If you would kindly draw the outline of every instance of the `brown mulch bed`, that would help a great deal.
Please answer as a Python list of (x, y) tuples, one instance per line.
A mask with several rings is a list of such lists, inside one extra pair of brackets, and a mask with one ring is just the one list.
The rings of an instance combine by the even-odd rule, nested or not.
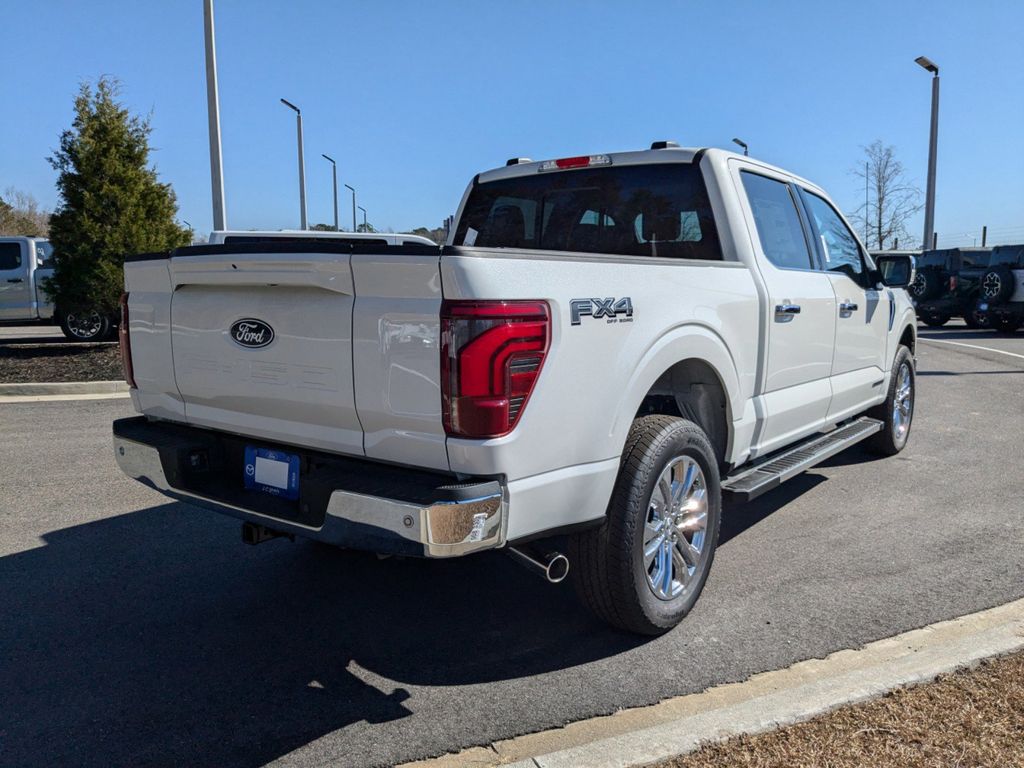
[(10, 344), (0, 346), (0, 383), (95, 381), (120, 380), (123, 376), (118, 346), (116, 343), (104, 343), (82, 344), (77, 343), (59, 344)]
[(834, 710), (807, 722), (758, 735), (737, 737), (657, 765), (657, 768), (721, 768), (739, 766), (751, 768), (851, 768), (869, 765), (873, 768), (920, 768), (935, 766), (1024, 766), (1024, 653), (1017, 653), (941, 677), (935, 682), (897, 690), (875, 700)]

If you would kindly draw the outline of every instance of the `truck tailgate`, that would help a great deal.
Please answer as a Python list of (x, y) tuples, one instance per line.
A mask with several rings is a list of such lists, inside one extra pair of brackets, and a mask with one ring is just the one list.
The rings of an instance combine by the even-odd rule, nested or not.
[(355, 408), (352, 363), (352, 316), (354, 293), (349, 254), (343, 253), (231, 253), (176, 257), (171, 260), (171, 341), (175, 379), (189, 423), (242, 434), (356, 455), (363, 454), (362, 431)]

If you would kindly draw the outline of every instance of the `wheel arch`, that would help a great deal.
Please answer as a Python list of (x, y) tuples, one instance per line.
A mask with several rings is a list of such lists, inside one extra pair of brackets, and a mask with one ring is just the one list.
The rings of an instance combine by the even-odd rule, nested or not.
[(731, 454), (734, 432), (732, 425), (735, 415), (743, 412), (740, 381), (734, 360), (723, 340), (711, 329), (701, 326), (683, 326), (662, 336), (647, 351), (637, 366), (621, 400), (612, 430), (613, 439), (620, 450), (624, 446), (633, 420), (639, 416), (653, 414), (678, 415), (695, 422), (708, 434), (720, 463), (725, 464)]

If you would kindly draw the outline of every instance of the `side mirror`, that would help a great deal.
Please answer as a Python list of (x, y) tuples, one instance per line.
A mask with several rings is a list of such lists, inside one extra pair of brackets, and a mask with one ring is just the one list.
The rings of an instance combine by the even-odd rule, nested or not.
[(916, 269), (913, 257), (909, 255), (892, 254), (874, 256), (874, 259), (878, 270), (881, 283), (888, 287), (906, 287), (914, 281)]

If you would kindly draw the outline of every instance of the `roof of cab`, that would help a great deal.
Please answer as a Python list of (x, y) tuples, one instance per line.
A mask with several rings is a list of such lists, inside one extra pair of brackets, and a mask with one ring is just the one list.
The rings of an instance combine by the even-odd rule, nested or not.
[[(816, 184), (785, 169), (777, 167), (751, 157), (720, 148), (709, 148), (677, 147), (671, 146), (666, 148), (607, 153), (589, 153), (591, 157), (602, 155), (610, 159), (610, 165), (615, 166), (663, 163), (691, 163), (699, 156), (707, 155), (721, 161), (733, 158), (785, 175), (809, 187), (820, 189)], [(543, 163), (551, 160), (539, 160), (508, 165), (482, 172), (477, 176), (477, 182), (482, 183), (539, 173)], [(553, 173), (570, 171), (576, 169), (560, 169), (547, 172)]]

